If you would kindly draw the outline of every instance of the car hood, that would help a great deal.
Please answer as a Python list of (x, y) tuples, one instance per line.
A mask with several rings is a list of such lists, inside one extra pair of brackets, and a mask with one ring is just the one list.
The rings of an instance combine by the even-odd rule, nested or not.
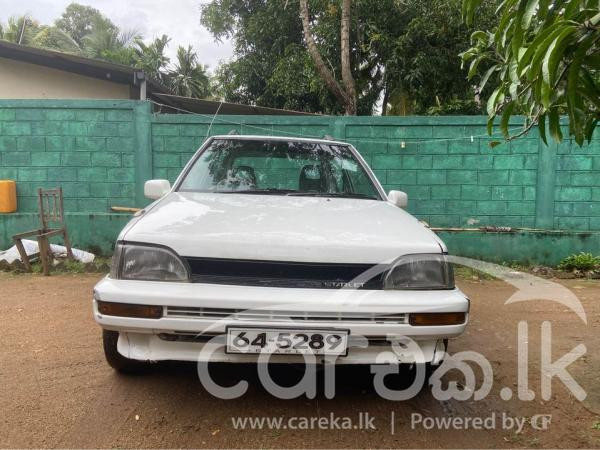
[(407, 212), (385, 201), (359, 199), (268, 195), (173, 192), (151, 206), (125, 229), (120, 239), (132, 242), (141, 242), (166, 245), (182, 256), (284, 261), (347, 263), (376, 263), (389, 262), (401, 255), (415, 253), (439, 253), (446, 248), (438, 237)]

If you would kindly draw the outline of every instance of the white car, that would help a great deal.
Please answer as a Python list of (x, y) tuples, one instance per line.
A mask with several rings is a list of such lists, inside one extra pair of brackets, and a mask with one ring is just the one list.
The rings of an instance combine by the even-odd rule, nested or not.
[(448, 339), (462, 334), (468, 321), (469, 301), (455, 285), (452, 268), (446, 257), (446, 246), (433, 232), (404, 210), (408, 196), (400, 191), (385, 192), (361, 156), (350, 144), (335, 141), (276, 137), (227, 135), (209, 138), (184, 169), (172, 188), (167, 180), (152, 180), (145, 183), (145, 195), (156, 201), (137, 214), (121, 232), (116, 243), (111, 273), (94, 287), (93, 315), (103, 330), (104, 351), (109, 365), (122, 372), (132, 372), (147, 362), (166, 360), (293, 363), (331, 361), (338, 364), (409, 363), (439, 363), (444, 356)]

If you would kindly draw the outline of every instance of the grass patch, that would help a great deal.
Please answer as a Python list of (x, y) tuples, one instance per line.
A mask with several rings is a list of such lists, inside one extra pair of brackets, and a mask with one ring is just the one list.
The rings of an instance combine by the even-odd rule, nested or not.
[(458, 278), (472, 280), (492, 280), (496, 278), (485, 272), (466, 266), (462, 266), (454, 265), (454, 269), (455, 277)]
[(528, 271), (532, 268), (532, 264), (526, 264), (513, 261), (508, 261), (510, 262), (502, 262), (501, 265), (516, 271)]

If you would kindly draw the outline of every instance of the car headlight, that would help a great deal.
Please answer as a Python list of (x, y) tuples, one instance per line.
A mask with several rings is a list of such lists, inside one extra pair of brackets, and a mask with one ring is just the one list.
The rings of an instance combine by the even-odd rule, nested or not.
[(393, 263), (385, 278), (384, 285), (385, 289), (429, 290), (442, 289), (452, 289), (455, 287), (454, 282), (454, 276), (452, 266), (443, 254), (414, 254), (412, 255), (406, 255), (401, 257)]
[(165, 247), (140, 244), (118, 243), (115, 249), (112, 262), (110, 274), (110, 278), (130, 280), (161, 281), (172, 281), (185, 282), (189, 281), (189, 272), (186, 266), (176, 253)]

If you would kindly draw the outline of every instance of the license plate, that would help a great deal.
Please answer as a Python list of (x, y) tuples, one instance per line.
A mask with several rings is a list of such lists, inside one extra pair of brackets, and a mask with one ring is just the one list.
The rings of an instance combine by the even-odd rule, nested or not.
[(256, 354), (260, 353), (279, 354), (302, 354), (325, 355), (347, 355), (348, 330), (298, 329), (275, 328), (271, 329), (240, 327), (227, 327), (227, 342), (226, 353)]

